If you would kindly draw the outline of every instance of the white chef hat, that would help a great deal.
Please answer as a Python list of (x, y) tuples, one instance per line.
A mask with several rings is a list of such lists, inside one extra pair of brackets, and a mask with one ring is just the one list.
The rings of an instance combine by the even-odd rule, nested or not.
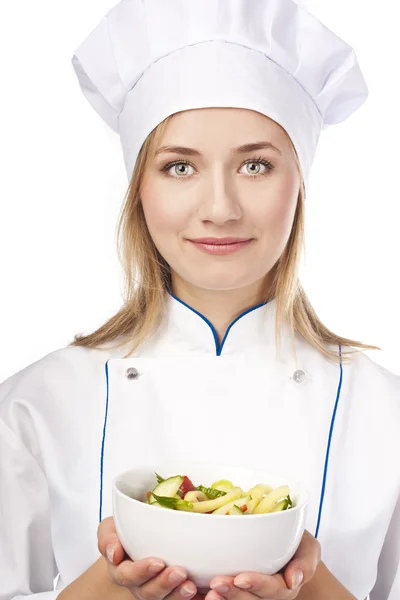
[(209, 107), (235, 107), (258, 111), (280, 124), (290, 137), (298, 154), (306, 186), (321, 130), (326, 127), (343, 121), (362, 105), (368, 96), (368, 90), (353, 49), (333, 33), (316, 18), (291, 0), (121, 0), (103, 18), (78, 48), (72, 58), (72, 63), (84, 95), (99, 115), (120, 137), (127, 174), (130, 179), (141, 147), (149, 133), (167, 116), (184, 110)]

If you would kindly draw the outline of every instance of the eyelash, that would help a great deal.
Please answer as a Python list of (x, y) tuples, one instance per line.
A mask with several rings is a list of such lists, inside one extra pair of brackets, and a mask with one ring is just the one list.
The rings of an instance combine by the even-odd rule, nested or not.
[[(250, 178), (256, 178), (268, 175), (275, 167), (267, 160), (262, 157), (253, 157), (244, 162), (242, 166), (246, 164), (257, 163), (263, 164), (266, 168), (266, 171), (263, 173), (259, 173), (254, 175), (250, 175)], [(171, 162), (162, 167), (160, 170), (162, 172), (168, 177), (167, 171), (174, 166), (178, 164), (183, 164), (191, 166), (195, 168), (193, 164), (189, 161), (184, 159)], [(176, 179), (184, 179), (188, 178), (187, 174), (186, 176), (170, 176)]]

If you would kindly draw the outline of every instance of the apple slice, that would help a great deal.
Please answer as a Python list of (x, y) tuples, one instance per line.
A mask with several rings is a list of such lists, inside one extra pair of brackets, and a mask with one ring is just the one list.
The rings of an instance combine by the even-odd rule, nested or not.
[(215, 510), (234, 500), (238, 499), (243, 493), (243, 489), (239, 487), (235, 487), (225, 495), (220, 497), (213, 500), (204, 501), (198, 502), (193, 502), (193, 512), (202, 513), (207, 513)]
[(271, 512), (277, 502), (284, 498), (288, 496), (290, 492), (289, 487), (286, 485), (277, 488), (265, 496), (259, 503), (254, 510), (253, 514), (261, 514)]
[(258, 484), (249, 490), (249, 493), (252, 499), (260, 501), (265, 494), (268, 494), (273, 491), (273, 489), (270, 485), (262, 484)]
[(245, 496), (232, 501), (228, 503), (213, 511), (213, 515), (214, 514), (226, 515), (235, 505), (240, 508), (242, 506), (246, 505), (249, 500), (250, 502), (250, 496)]

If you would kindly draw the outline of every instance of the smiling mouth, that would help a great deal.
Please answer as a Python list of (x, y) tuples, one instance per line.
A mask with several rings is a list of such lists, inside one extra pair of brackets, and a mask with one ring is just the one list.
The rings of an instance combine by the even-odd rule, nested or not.
[(231, 254), (240, 250), (248, 246), (248, 245), (254, 240), (250, 239), (239, 241), (226, 243), (208, 243), (200, 242), (193, 240), (187, 240), (196, 248), (209, 254), (222, 255)]
[(213, 245), (219, 245), (217, 244), (226, 245), (236, 243), (241, 243), (245, 242), (250, 241), (251, 238), (232, 237), (218, 238), (206, 237), (208, 238), (202, 238), (188, 239), (195, 243), (201, 243)]

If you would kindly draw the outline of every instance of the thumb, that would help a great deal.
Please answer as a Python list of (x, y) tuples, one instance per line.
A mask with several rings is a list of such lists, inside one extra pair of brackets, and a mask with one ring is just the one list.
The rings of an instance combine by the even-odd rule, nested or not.
[[(113, 517), (107, 517), (100, 522), (97, 532), (98, 542), (98, 548), (101, 554), (115, 565), (117, 565), (124, 559), (125, 553), (124, 549), (117, 535), (117, 534)], [(112, 554), (107, 554), (107, 548), (112, 549)]]
[(305, 530), (303, 537), (295, 554), (285, 570), (284, 575), (285, 582), (289, 589), (294, 589), (294, 576), (297, 572), (301, 571), (303, 575), (302, 585), (310, 581), (314, 575), (321, 560), (321, 546), (318, 540), (307, 530)]

